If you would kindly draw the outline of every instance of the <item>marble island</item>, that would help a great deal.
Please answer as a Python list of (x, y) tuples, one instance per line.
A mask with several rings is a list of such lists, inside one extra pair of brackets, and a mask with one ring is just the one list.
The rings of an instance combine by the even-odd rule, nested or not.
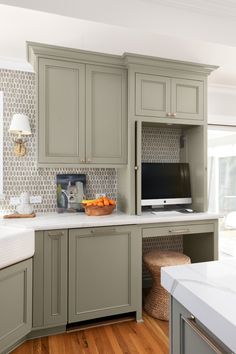
[[(236, 263), (236, 259), (228, 259), (226, 260), (209, 262), (173, 267), (168, 267), (162, 268), (161, 277), (162, 286), (169, 292), (171, 296), (181, 304), (190, 314), (200, 321), (203, 326), (207, 329), (217, 338), (229, 348), (229, 351), (222, 351), (222, 353), (236, 353)], [(178, 339), (172, 337), (172, 342)], [(172, 332), (176, 332), (175, 327)], [(173, 317), (175, 316), (172, 308)]]

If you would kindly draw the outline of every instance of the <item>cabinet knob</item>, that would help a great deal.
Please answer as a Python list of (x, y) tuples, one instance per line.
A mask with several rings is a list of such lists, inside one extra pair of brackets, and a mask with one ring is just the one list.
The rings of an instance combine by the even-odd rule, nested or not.
[(93, 161), (91, 159), (87, 159), (87, 162), (90, 163)]
[(170, 117), (172, 114), (173, 113), (168, 112), (167, 114), (166, 112), (166, 116)]
[(80, 160), (81, 163), (85, 163), (85, 160), (83, 159)]
[(177, 114), (175, 113), (173, 113), (170, 115), (176, 117)]

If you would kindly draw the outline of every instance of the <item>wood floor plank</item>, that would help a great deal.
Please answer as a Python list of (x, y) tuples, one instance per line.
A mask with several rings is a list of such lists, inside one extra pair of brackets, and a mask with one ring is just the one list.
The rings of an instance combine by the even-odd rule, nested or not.
[(80, 330), (73, 332), (41, 338), (29, 341), (25, 343), (12, 352), (12, 354), (168, 354), (169, 347), (168, 330), (168, 322), (156, 320), (145, 313), (143, 315), (144, 323), (138, 323), (133, 321), (111, 324), (104, 326)]

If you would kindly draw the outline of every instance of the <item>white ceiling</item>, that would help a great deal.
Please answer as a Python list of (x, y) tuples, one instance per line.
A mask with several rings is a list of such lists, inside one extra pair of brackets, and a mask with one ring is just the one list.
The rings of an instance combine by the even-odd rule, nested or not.
[(130, 0), (66, 0), (40, 0), (0, 0), (0, 55), (0, 67), (13, 67), (18, 64), (27, 70), (25, 43), (27, 40), (89, 50), (119, 54), (126, 52), (133, 52), (175, 59), (192, 61), (210, 64), (220, 65), (220, 68), (209, 77), (211, 82), (229, 85), (236, 85), (236, 20), (236, 1), (230, 0)]

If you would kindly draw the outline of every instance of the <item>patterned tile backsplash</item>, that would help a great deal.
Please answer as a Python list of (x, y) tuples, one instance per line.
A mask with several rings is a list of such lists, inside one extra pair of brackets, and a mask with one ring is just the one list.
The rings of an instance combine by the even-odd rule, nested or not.
[[(41, 195), (43, 203), (35, 206), (35, 212), (51, 212), (56, 210), (56, 174), (73, 173), (85, 173), (87, 178), (87, 197), (91, 198), (95, 197), (95, 193), (106, 193), (112, 198), (116, 198), (117, 192), (117, 178), (115, 169), (95, 168), (88, 169), (62, 168), (44, 169), (40, 168), (36, 168), (36, 133), (35, 98), (35, 74), (33, 73), (0, 69), (0, 91), (3, 91), (3, 96), (4, 142), (3, 147), (4, 171), (3, 182), (4, 186), (5, 200), (0, 202), (0, 209), (11, 211), (15, 208), (9, 205), (10, 197), (19, 195), (22, 191), (27, 191), (32, 195)], [(24, 113), (28, 115), (30, 119), (30, 123), (33, 135), (28, 139), (27, 146), (27, 155), (23, 157), (15, 157), (13, 154), (13, 141), (8, 131), (13, 113)]]
[[(35, 206), (35, 212), (51, 212), (56, 210), (56, 174), (75, 173), (85, 173), (87, 177), (87, 198), (94, 198), (96, 193), (106, 193), (112, 198), (116, 198), (117, 192), (117, 173), (115, 169), (95, 168), (85, 168), (81, 169), (69, 168), (61, 168), (45, 169), (36, 167), (36, 140), (35, 89), (35, 74), (33, 73), (0, 69), (0, 91), (3, 91), (3, 117), (4, 121), (3, 128), (4, 137), (3, 148), (4, 170), (3, 182), (4, 186), (5, 200), (0, 202), (0, 209), (8, 211), (12, 211), (14, 207), (10, 206), (10, 197), (17, 196), (22, 192), (27, 191), (32, 195), (41, 195), (43, 203)], [(179, 162), (179, 139), (181, 134), (181, 130), (172, 127), (168, 128), (144, 127), (142, 138), (142, 160), (152, 162)], [(13, 141), (8, 131), (13, 113), (24, 113), (29, 116), (32, 134), (27, 143), (27, 154), (23, 157), (17, 157), (13, 155)]]
[(142, 130), (142, 162), (180, 162), (180, 145), (181, 129), (179, 128), (168, 127), (164, 127), (144, 126)]

